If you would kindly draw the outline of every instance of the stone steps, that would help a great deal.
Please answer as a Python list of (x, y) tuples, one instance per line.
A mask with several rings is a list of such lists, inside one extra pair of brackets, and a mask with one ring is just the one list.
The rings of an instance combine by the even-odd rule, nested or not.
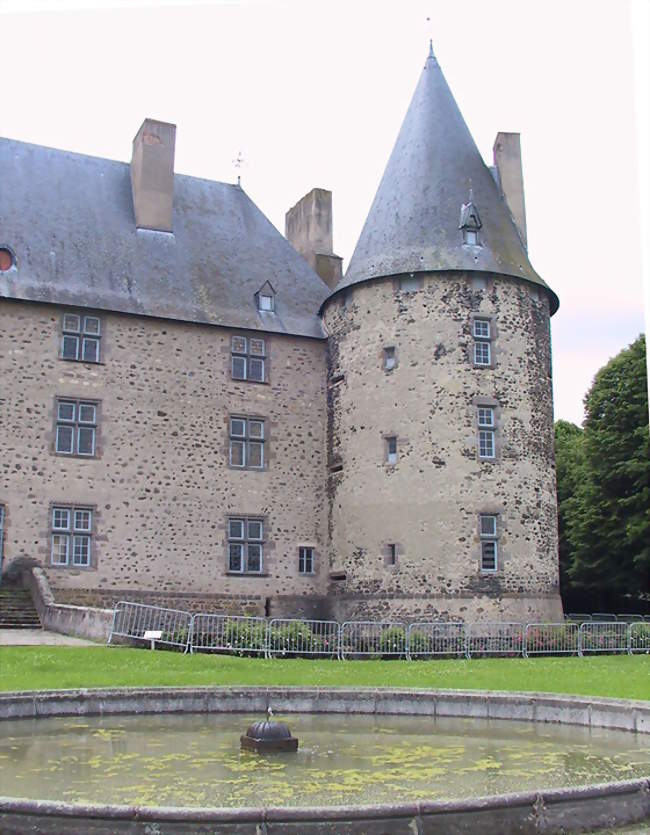
[(29, 592), (21, 587), (9, 586), (1, 586), (0, 591), (0, 629), (41, 629), (41, 623)]

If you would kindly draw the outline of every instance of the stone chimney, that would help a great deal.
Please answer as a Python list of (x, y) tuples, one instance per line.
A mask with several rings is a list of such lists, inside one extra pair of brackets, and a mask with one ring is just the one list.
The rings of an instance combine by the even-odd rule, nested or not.
[(324, 189), (314, 188), (285, 214), (285, 236), (292, 245), (305, 259), (330, 288), (333, 290), (342, 277), (342, 258), (333, 254), (332, 213), (332, 192)]
[(176, 125), (146, 118), (133, 141), (131, 168), (131, 179), (136, 228), (168, 232), (172, 232), (173, 190), (173, 175)]
[(498, 174), (498, 181), (502, 194), (505, 199), (524, 246), (527, 250), (527, 237), (525, 207), (520, 141), (520, 133), (499, 132), (496, 137), (493, 148), (494, 163)]

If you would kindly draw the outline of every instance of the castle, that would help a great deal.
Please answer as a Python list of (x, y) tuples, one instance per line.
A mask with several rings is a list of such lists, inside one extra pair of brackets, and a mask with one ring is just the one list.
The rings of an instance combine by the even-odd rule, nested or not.
[(560, 615), (549, 318), (558, 307), (557, 297), (532, 268), (526, 253), (526, 225), (518, 134), (498, 134), (492, 169), (484, 164), (431, 50), (345, 276), (332, 249), (331, 193), (315, 188), (289, 211), (284, 239), (239, 186), (173, 174), (175, 126), (147, 119), (134, 139), (131, 165), (0, 139), (0, 461), (0, 534), (4, 570), (27, 560), (42, 565), (58, 603), (107, 606), (124, 599), (192, 610), (345, 619), (556, 620)]

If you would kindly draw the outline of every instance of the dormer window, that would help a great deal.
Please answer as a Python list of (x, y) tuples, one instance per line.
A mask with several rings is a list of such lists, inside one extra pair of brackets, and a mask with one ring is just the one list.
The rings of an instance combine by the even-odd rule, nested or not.
[(273, 288), (269, 282), (265, 282), (256, 295), (258, 311), (263, 312), (271, 313), (275, 312), (275, 293)]
[(463, 244), (470, 246), (481, 246), (479, 232), (482, 226), (478, 211), (473, 202), (473, 193), (470, 188), (468, 204), (461, 204), (459, 228), (462, 232), (463, 236)]
[(267, 311), (272, 312), (274, 308), (274, 301), (273, 296), (263, 294), (259, 294), (259, 307), (260, 311)]

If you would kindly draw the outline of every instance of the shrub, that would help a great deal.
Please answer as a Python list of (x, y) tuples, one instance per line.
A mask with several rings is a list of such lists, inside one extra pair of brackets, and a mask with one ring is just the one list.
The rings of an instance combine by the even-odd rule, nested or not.
[(431, 653), (433, 649), (433, 640), (428, 636), (419, 632), (411, 631), (409, 638), (409, 650), (412, 655)]
[(379, 648), (382, 653), (392, 657), (396, 654), (400, 655), (405, 654), (406, 642), (405, 630), (401, 627), (390, 627), (382, 632), (379, 642)]
[(223, 635), (223, 642), (226, 648), (237, 651), (242, 655), (255, 654), (265, 651), (267, 630), (266, 623), (250, 620), (230, 620), (225, 623)]

